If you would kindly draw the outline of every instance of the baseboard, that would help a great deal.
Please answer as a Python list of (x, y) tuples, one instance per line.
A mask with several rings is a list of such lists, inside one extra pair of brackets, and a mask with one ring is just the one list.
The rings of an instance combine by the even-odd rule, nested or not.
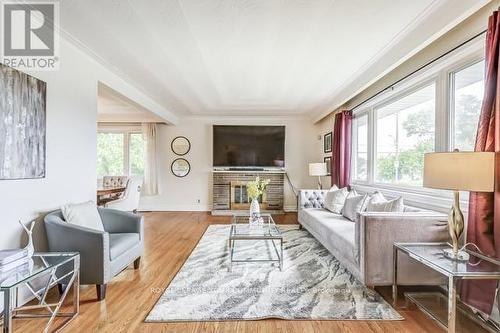
[[(196, 204), (141, 204), (138, 211), (197, 211), (201, 211), (205, 212), (208, 211), (212, 211), (212, 207), (210, 205)], [(297, 212), (297, 208), (296, 205), (286, 205), (283, 210), (285, 212)]]
[(139, 206), (139, 211), (211, 211), (211, 206), (207, 205), (199, 204), (144, 204)]

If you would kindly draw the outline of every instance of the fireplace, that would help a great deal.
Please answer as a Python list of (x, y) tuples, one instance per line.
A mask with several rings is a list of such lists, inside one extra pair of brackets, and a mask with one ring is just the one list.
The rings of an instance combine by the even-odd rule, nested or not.
[[(250, 207), (250, 199), (247, 193), (247, 181), (230, 181), (230, 210), (248, 210)], [(268, 209), (267, 200), (267, 191), (265, 191), (262, 196), (259, 197), (258, 200), (262, 209)]]
[(246, 190), (246, 186), (249, 181), (254, 181), (257, 176), (263, 179), (271, 179), (263, 196), (259, 200), (261, 203), (261, 211), (272, 214), (279, 214), (283, 213), (284, 172), (270, 172), (232, 171), (221, 171), (213, 170), (213, 204), (212, 215), (231, 215), (249, 209), (250, 205)]

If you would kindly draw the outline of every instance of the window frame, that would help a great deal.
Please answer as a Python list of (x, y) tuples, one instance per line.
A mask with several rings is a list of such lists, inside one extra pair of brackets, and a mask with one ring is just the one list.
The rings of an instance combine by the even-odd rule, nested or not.
[[(371, 112), (373, 116), (372, 124), (373, 128), (373, 136), (370, 138), (373, 143), (372, 152), (373, 150), (373, 158), (370, 162), (371, 166), (371, 175), (369, 178), (372, 184), (378, 187), (384, 186), (389, 187), (398, 188), (421, 189), (421, 186), (417, 186), (394, 183), (381, 182), (376, 180), (376, 160), (378, 152), (377, 147), (377, 131), (378, 111), (383, 108), (404, 98), (409, 96), (422, 89), (433, 84), (435, 85), (434, 97), (437, 105), (438, 88), (439, 84), (439, 78), (437, 75), (433, 75), (428, 78), (420, 82), (416, 83), (407, 89), (379, 103), (375, 104), (372, 108)], [(435, 116), (434, 120), (435, 124), (434, 124), (436, 131), (434, 137), (434, 147), (436, 151), (439, 143), (437, 127), (437, 106), (434, 107)]]
[(367, 117), (367, 164), (366, 169), (367, 167), (366, 174), (367, 172), (366, 180), (359, 179), (355, 178), (357, 176), (356, 171), (357, 147), (358, 142), (357, 133), (357, 126), (355, 130), (353, 127), (352, 140), (352, 148), (351, 146), (352, 153), (351, 155), (353, 160), (352, 165), (352, 173), (354, 181), (359, 184), (369, 184), (370, 178), (370, 163), (368, 162), (370, 159), (370, 141), (371, 143), (370, 136), (370, 116), (369, 112), (363, 112), (358, 114), (352, 119), (355, 123), (357, 118)]
[[(381, 92), (377, 96), (353, 109), (353, 120), (368, 114), (368, 142), (367, 181), (356, 179), (355, 168), (355, 163), (351, 163), (352, 185), (367, 192), (379, 189), (391, 196), (405, 194), (405, 199), (409, 198), (409, 202), (416, 205), (424, 203), (431, 208), (448, 208), (452, 195), (450, 191), (430, 189), (418, 186), (375, 182), (377, 142), (377, 114), (376, 110), (397, 100), (409, 95), (431, 83), (435, 82), (435, 151), (450, 151), (453, 145), (454, 118), (452, 82), (453, 74), (478, 62), (484, 60), (484, 38), (479, 38), (428, 66), (418, 71), (409, 77)], [(465, 208), (468, 201), (468, 192), (463, 192), (461, 196), (461, 201)], [(357, 156), (357, 145), (352, 144), (352, 158)], [(434, 204), (429, 206), (429, 198), (436, 199)], [(353, 144), (357, 140), (353, 134), (352, 140)]]
[[(131, 171), (130, 148), (130, 139), (132, 134), (142, 134), (140, 127), (136, 126), (124, 128), (119, 128), (108, 127), (98, 128), (97, 134), (104, 134), (108, 133), (117, 134), (123, 134), (123, 169), (124, 171), (123, 176), (131, 177)], [(102, 176), (98, 176), (98, 179), (102, 179)]]
[(455, 147), (455, 102), (454, 75), (462, 70), (477, 64), (485, 60), (484, 54), (474, 54), (469, 58), (465, 61), (460, 62), (451, 67), (447, 68), (448, 83), (448, 87), (447, 85), (449, 95), (447, 100), (448, 102), (447, 107), (448, 121), (447, 125), (449, 130), (448, 133), (447, 143), (448, 141), (447, 151), (452, 151)]

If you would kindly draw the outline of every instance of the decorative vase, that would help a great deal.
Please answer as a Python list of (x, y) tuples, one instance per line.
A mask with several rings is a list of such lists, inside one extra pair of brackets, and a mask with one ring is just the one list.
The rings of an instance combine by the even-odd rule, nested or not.
[(27, 252), (27, 255), (30, 259), (33, 255), (34, 253), (34, 248), (33, 239), (32, 235), (36, 220), (33, 220), (30, 225), (30, 228), (28, 228), (23, 224), (21, 220), (19, 220), (20, 225), (21, 225), (27, 234), (28, 236), (28, 243), (25, 248)]
[(258, 200), (255, 198), (253, 199), (252, 200), (250, 206), (250, 221), (254, 223), (257, 223), (260, 217), (260, 208)]

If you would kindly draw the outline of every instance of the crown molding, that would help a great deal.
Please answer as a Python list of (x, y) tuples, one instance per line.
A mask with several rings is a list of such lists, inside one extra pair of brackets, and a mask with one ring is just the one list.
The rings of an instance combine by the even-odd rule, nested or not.
[(124, 96), (148, 111), (153, 113), (170, 123), (174, 124), (178, 123), (179, 120), (177, 115), (163, 106), (147, 93), (143, 90), (139, 88), (140, 85), (128, 75), (119, 69), (111, 63), (107, 61), (95, 52), (89, 47), (60, 26), (55, 27), (59, 33), (61, 38), (65, 40), (94, 61), (125, 82), (145, 97), (158, 106), (161, 112), (156, 112), (127, 96)]

